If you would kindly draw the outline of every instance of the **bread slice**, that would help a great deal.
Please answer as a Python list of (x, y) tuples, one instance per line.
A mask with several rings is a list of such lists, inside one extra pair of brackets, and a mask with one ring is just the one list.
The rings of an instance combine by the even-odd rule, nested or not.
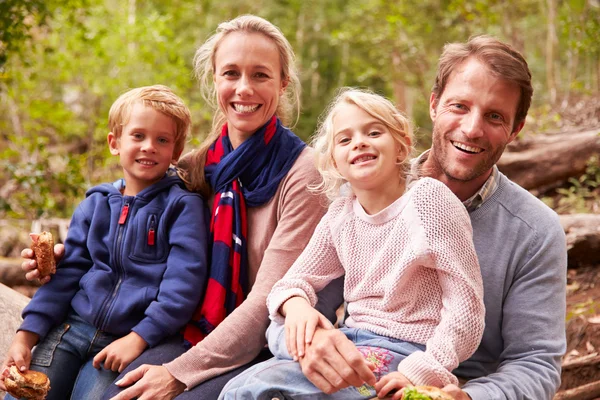
[(43, 232), (39, 234), (30, 234), (32, 241), (32, 248), (35, 254), (39, 273), (40, 273), (40, 279), (53, 274), (56, 272), (56, 264), (54, 256), (54, 241), (51, 232)]
[(9, 370), (9, 375), (6, 377), (4, 382), (7, 389), (7, 392), (16, 398), (24, 398), (32, 400), (44, 400), (50, 388), (50, 382), (48, 377), (44, 373), (36, 371), (28, 370), (23, 372), (19, 371), (17, 367), (13, 365)]
[[(447, 393), (436, 387), (430, 386), (415, 386), (413, 387), (408, 387), (404, 389), (404, 399), (409, 400), (413, 399), (422, 400), (423, 396), (427, 396), (431, 400), (455, 400), (452, 396)], [(419, 393), (416, 395), (410, 393), (415, 393)]]

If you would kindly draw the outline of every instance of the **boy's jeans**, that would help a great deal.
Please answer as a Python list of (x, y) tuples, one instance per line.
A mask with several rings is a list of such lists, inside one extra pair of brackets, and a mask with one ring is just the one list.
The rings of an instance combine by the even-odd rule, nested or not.
[[(65, 399), (84, 400), (100, 399), (104, 391), (118, 375), (118, 372), (108, 371), (103, 368), (97, 370), (92, 365), (93, 357), (103, 349), (119, 337), (102, 332), (86, 322), (71, 310), (64, 323), (53, 329), (47, 335), (33, 350), (30, 369), (46, 373), (50, 380), (51, 388), (46, 400), (61, 400)], [(6, 395), (5, 400), (14, 399), (11, 395)]]
[[(222, 391), (219, 399), (256, 399), (260, 400), (283, 399), (303, 400), (314, 399), (342, 399), (346, 400), (376, 398), (376, 393), (373, 387), (365, 384), (359, 388), (351, 387), (343, 389), (331, 395), (326, 395), (313, 385), (304, 375), (298, 362), (288, 359), (274, 358), (250, 368), (229, 382)], [(416, 351), (423, 351), (425, 346), (392, 338), (384, 337), (368, 331), (354, 328), (341, 328), (342, 332), (352, 341), (367, 360), (373, 362), (377, 367), (374, 372), (378, 380), (390, 372), (396, 371), (399, 363), (406, 357)], [(280, 347), (285, 347), (284, 339), (280, 343)], [(274, 348), (274, 354), (283, 354)]]

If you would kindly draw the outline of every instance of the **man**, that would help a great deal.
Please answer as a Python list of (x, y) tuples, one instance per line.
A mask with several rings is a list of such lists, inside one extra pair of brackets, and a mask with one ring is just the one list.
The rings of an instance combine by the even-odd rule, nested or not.
[[(556, 214), (532, 195), (507, 179), (495, 166), (507, 144), (514, 140), (523, 127), (532, 96), (531, 76), (526, 62), (520, 54), (509, 46), (491, 37), (482, 36), (473, 38), (467, 44), (448, 44), (440, 58), (437, 76), (430, 99), (430, 114), (433, 124), (432, 148), (420, 156), (413, 165), (413, 172), (419, 176), (429, 176), (444, 182), (464, 203), (470, 215), (483, 278), (486, 325), (482, 342), (474, 355), (453, 372), (465, 383), (462, 388), (452, 385), (443, 388), (458, 400), (471, 399), (551, 399), (559, 387), (561, 357), (566, 348), (565, 330), (566, 288), (566, 241)], [(323, 391), (330, 393), (352, 384), (358, 386), (373, 376), (361, 355), (349, 340), (338, 331), (319, 329), (300, 362), (306, 376)]]

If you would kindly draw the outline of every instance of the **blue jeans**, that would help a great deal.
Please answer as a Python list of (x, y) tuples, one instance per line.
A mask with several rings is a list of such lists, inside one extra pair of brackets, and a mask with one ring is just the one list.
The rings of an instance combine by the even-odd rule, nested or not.
[[(359, 388), (349, 387), (341, 390), (331, 395), (324, 394), (305, 377), (298, 362), (287, 359), (274, 358), (265, 362), (258, 364), (239, 375), (228, 383), (223, 390), (219, 398), (228, 400), (233, 399), (239, 400), (252, 399), (281, 399), (305, 400), (312, 399), (336, 399), (345, 400), (375, 398), (376, 392), (372, 386), (365, 384)], [(406, 357), (416, 351), (423, 351), (426, 346), (378, 335), (369, 331), (353, 328), (341, 328), (340, 330), (353, 342), (366, 359), (374, 363), (377, 367), (374, 372), (378, 380), (390, 372), (396, 371), (399, 363)]]
[[(51, 388), (45, 400), (62, 400), (66, 399), (81, 400), (100, 399), (102, 394), (118, 375), (118, 372), (109, 371), (102, 368), (98, 370), (93, 367), (92, 362), (95, 355), (119, 337), (102, 332), (82, 319), (75, 313), (71, 311), (64, 323), (53, 329), (47, 335), (33, 350), (30, 369), (43, 372), (49, 376)], [(6, 395), (5, 400), (14, 399), (11, 395)]]

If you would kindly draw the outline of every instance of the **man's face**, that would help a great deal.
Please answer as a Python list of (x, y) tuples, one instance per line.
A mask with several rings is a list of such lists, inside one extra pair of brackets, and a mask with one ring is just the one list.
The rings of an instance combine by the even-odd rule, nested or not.
[(460, 198), (464, 200), (456, 189), (460, 192), (473, 194), (484, 184), (508, 143), (514, 139), (523, 126), (522, 122), (513, 130), (516, 112), (520, 97), (520, 89), (517, 85), (495, 77), (484, 64), (472, 57), (459, 65), (449, 78), (446, 86), (439, 100), (432, 95), (430, 101), (430, 115), (433, 123), (432, 146), (426, 165), (432, 176), (449, 185)]

